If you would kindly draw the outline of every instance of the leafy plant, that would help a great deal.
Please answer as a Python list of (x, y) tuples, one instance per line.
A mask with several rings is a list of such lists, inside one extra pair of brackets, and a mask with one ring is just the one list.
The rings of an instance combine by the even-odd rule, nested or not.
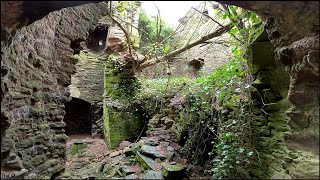
[[(251, 98), (252, 80), (248, 66), (248, 61), (251, 57), (249, 47), (256, 38), (262, 33), (263, 29), (260, 18), (253, 12), (233, 6), (220, 5), (219, 14), (222, 18), (232, 22), (232, 27), (229, 33), (232, 38), (231, 44), (232, 46), (233, 59), (228, 68), (221, 70), (216, 73), (220, 80), (216, 85), (218, 93), (217, 97), (221, 104), (222, 109), (219, 113), (219, 128), (218, 141), (214, 142), (215, 146), (210, 154), (217, 154), (212, 162), (215, 167), (211, 170), (215, 178), (219, 179), (232, 178), (251, 178), (249, 171), (252, 162), (257, 160), (257, 154), (254, 148), (254, 143), (257, 137), (254, 134), (252, 127), (253, 123), (257, 117)], [(227, 111), (227, 114), (223, 113)]]
[(174, 31), (173, 27), (172, 27), (164, 22), (164, 20), (160, 17), (149, 17), (143, 10), (139, 15), (139, 23), (138, 27), (140, 36), (140, 51), (144, 54), (154, 48), (156, 52), (155, 51), (156, 55), (166, 54), (170, 52), (172, 49), (173, 37), (171, 37), (171, 35)]

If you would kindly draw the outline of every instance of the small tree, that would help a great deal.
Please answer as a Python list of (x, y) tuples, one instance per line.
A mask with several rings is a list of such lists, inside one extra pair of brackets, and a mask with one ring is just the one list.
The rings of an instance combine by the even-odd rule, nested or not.
[[(172, 27), (164, 22), (164, 20), (160, 17), (150, 17), (143, 11), (142, 11), (139, 16), (139, 24), (138, 28), (140, 37), (140, 45), (139, 43), (140, 52), (144, 54), (154, 48), (156, 52), (156, 55), (161, 55), (170, 52), (172, 49), (173, 38), (174, 37), (170, 36), (174, 31), (173, 27)], [(163, 41), (166, 39), (165, 43)], [(165, 38), (170, 37), (167, 39)]]

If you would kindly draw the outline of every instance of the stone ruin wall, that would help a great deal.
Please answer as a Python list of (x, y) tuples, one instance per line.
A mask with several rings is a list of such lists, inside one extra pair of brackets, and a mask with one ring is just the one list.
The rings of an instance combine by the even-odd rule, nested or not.
[(71, 80), (72, 84), (69, 86), (71, 94), (71, 97), (81, 99), (91, 104), (91, 112), (92, 134), (93, 136), (97, 134), (102, 134), (103, 129), (102, 116), (102, 111), (103, 105), (102, 101), (103, 97), (103, 82), (104, 68), (102, 60), (95, 58), (87, 58), (80, 59), (76, 65), (76, 73), (72, 75)]
[[(18, 30), (16, 34), (12, 37), (12, 42), (1, 41), (1, 152), (1, 171), (9, 176), (14, 173), (15, 177), (36, 178), (50, 178), (53, 174), (62, 170), (65, 157), (65, 143), (67, 139), (64, 128), (66, 125), (63, 121), (65, 112), (64, 107), (64, 103), (70, 100), (70, 95), (68, 87), (71, 83), (71, 76), (76, 70), (75, 66), (76, 60), (72, 59), (73, 51), (70, 47), (71, 42), (80, 39), (87, 39), (89, 32), (93, 30), (101, 17), (106, 15), (107, 11), (107, 6), (104, 2), (97, 4), (91, 4), (59, 10), (51, 13), (42, 19), (35, 22)], [(7, 35), (2, 29), (2, 37)]]
[[(280, 106), (280, 110), (274, 111), (273, 115), (277, 114), (282, 116), (272, 117), (270, 113), (268, 119), (278, 119), (277, 125), (281, 124), (289, 127), (288, 131), (280, 131), (272, 136), (273, 138), (277, 136), (281, 139), (276, 143), (288, 149), (281, 156), (277, 156), (277, 149), (272, 149), (271, 157), (277, 159), (272, 168), (278, 172), (274, 174), (273, 178), (302, 178), (306, 179), (319, 177), (319, 81), (319, 66), (320, 62), (319, 55), (319, 2), (311, 1), (296, 1), (292, 2), (286, 1), (273, 2), (265, 1), (260, 2), (254, 1), (231, 2), (227, 1), (219, 1), (219, 2), (242, 7), (256, 12), (262, 19), (268, 38), (274, 47), (274, 59), (275, 61), (270, 70), (266, 71), (274, 75), (264, 74), (270, 79), (275, 79), (277, 83), (266, 85), (272, 90), (278, 89), (283, 99), (276, 104)], [(275, 77), (276, 73), (282, 65), (285, 75)], [(288, 88), (282, 89), (278, 87), (285, 85), (288, 81)], [(261, 152), (259, 156), (264, 156)], [(258, 72), (263, 75), (264, 72)], [(274, 132), (275, 130), (271, 127)]]

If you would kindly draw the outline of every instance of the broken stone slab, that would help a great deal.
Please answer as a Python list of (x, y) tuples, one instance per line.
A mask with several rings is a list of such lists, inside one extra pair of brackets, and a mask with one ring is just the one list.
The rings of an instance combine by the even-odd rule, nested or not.
[(66, 171), (62, 173), (64, 174), (60, 175), (64, 178), (68, 178), (72, 176), (72, 174), (68, 171)]
[(54, 123), (50, 123), (49, 126), (55, 128), (63, 128), (67, 125), (66, 124), (65, 122), (52, 122)]
[(115, 157), (114, 156), (110, 162), (110, 164), (115, 165), (119, 164), (124, 160), (122, 159), (126, 156), (122, 154), (120, 155)]
[(168, 146), (167, 148), (168, 156), (167, 154), (167, 159), (170, 161), (172, 158), (174, 154), (174, 148), (170, 146)]
[(14, 179), (19, 178), (19, 180), (21, 176), (22, 178), (24, 174), (28, 173), (28, 170), (26, 169), (22, 169), (18, 171), (12, 171), (8, 172), (4, 170), (1, 170), (1, 177), (2, 175), (1, 180), (2, 178), (7, 179)]
[(159, 138), (157, 137), (153, 137), (149, 138), (143, 137), (142, 139), (144, 140), (146, 145), (156, 146), (159, 145)]
[(159, 146), (154, 147), (156, 146), (143, 145), (140, 150), (143, 154), (151, 156), (165, 159), (166, 157), (167, 159), (167, 153), (168, 155), (166, 148), (167, 147)]
[(170, 143), (169, 142), (161, 141), (160, 144), (160, 146), (165, 146), (165, 147), (169, 146)]
[(153, 116), (149, 121), (149, 123), (154, 124), (158, 124), (161, 116), (160, 114), (157, 114)]
[(84, 179), (88, 179), (90, 177), (97, 177), (98, 173), (99, 173), (99, 169), (100, 165), (99, 163), (92, 163), (94, 164), (90, 164), (81, 170), (78, 175), (79, 175)]
[(144, 142), (143, 141), (139, 141), (138, 143), (131, 144), (131, 147), (125, 147), (123, 150), (124, 154), (127, 156), (136, 155), (137, 152), (140, 148), (143, 143), (144, 145)]
[(122, 154), (122, 150), (118, 151), (115, 151), (110, 153), (109, 156), (110, 157), (114, 157), (119, 155)]
[(105, 175), (106, 173), (108, 178), (112, 177), (116, 175), (117, 171), (119, 171), (120, 167), (120, 165), (116, 165), (112, 166), (113, 165), (106, 165), (103, 170), (103, 172)]
[(163, 179), (162, 173), (163, 172), (159, 171), (148, 170), (146, 174), (144, 175), (144, 179)]
[(180, 164), (171, 164), (165, 163), (163, 166), (162, 172), (164, 177), (167, 177), (164, 179), (183, 179), (181, 178), (185, 177), (185, 167)]
[(171, 126), (174, 122), (175, 121), (171, 118), (166, 116), (166, 117), (161, 118), (161, 120), (167, 127)]
[(124, 179), (138, 179), (138, 176), (135, 174), (130, 174), (132, 175), (125, 176)]
[(179, 110), (183, 109), (183, 105), (185, 102), (185, 97), (180, 95), (176, 95), (174, 98), (170, 99), (170, 105), (169, 103), (168, 107), (174, 107), (174, 108)]
[(150, 158), (143, 155), (138, 151), (136, 155), (136, 159), (141, 163), (141, 165), (148, 169), (153, 169), (155, 168), (155, 164), (156, 164), (154, 160)]
[(28, 170), (26, 169), (22, 169), (18, 172), (15, 172), (15, 177), (19, 177), (24, 175), (24, 174), (28, 173)]
[(19, 160), (17, 157), (16, 159), (5, 162), (4, 165), (8, 168), (12, 169), (13, 170), (20, 170), (21, 168), (20, 163), (19, 165)]
[(122, 169), (127, 175), (135, 173), (137, 173), (141, 172), (141, 169), (139, 165), (137, 164), (133, 165), (127, 166), (126, 165), (122, 167)]

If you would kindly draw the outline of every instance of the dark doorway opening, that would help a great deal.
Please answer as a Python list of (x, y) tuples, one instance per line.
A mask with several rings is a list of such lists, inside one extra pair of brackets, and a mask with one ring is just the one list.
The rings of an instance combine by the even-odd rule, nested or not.
[(92, 125), (91, 120), (91, 105), (89, 102), (76, 98), (73, 97), (71, 101), (66, 103), (65, 106), (66, 113), (64, 119), (64, 120), (66, 124), (67, 125), (65, 130), (67, 135), (86, 134), (92, 135), (91, 134), (91, 129)]
[(106, 45), (106, 41), (108, 32), (108, 27), (103, 25), (99, 25), (93, 30), (95, 31), (90, 32), (89, 35), (88, 40), (87, 38), (86, 44), (87, 48), (94, 52), (100, 52), (105, 49)]

